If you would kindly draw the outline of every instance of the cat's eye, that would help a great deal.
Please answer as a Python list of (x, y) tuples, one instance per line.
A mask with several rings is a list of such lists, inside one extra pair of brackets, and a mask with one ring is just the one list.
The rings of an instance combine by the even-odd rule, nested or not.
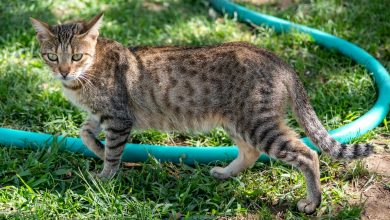
[(47, 56), (50, 61), (57, 61), (58, 60), (58, 56), (57, 55), (52, 53), (48, 53)]
[(75, 54), (72, 56), (72, 60), (74, 61), (78, 61), (81, 60), (82, 56), (83, 58), (83, 54), (79, 53), (80, 54)]

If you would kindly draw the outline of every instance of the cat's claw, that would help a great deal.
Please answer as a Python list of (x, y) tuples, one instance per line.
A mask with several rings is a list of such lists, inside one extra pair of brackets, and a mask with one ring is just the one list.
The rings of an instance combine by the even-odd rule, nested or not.
[(318, 203), (313, 202), (306, 199), (302, 199), (298, 202), (297, 206), (299, 211), (309, 215), (314, 213), (319, 205)]
[(210, 175), (216, 178), (221, 180), (225, 180), (229, 178), (230, 176), (232, 176), (227, 173), (226, 172), (224, 168), (220, 167), (215, 167), (210, 170)]

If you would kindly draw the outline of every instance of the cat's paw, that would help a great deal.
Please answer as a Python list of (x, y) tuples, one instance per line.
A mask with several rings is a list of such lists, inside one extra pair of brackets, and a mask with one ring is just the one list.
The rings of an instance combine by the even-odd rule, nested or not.
[(319, 205), (319, 203), (317, 203), (310, 201), (306, 199), (302, 199), (298, 202), (297, 206), (299, 211), (302, 212), (303, 212), (309, 215), (314, 213)]
[(102, 171), (102, 172), (94, 174), (94, 177), (97, 179), (99, 179), (103, 181), (107, 181), (113, 178), (115, 174), (115, 173), (110, 172), (106, 172)]
[(225, 180), (229, 178), (231, 175), (227, 173), (226, 174), (225, 168), (219, 167), (215, 167), (210, 170), (210, 175), (216, 178), (221, 180)]

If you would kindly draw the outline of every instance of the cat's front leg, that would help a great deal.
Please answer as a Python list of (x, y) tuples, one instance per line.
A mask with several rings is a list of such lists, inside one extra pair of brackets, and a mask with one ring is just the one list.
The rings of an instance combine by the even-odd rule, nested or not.
[(80, 136), (84, 145), (85, 145), (97, 156), (101, 159), (104, 159), (104, 146), (97, 138), (97, 137), (102, 129), (101, 130), (100, 124), (98, 121), (90, 117), (84, 123), (80, 131)]
[(98, 175), (99, 177), (108, 178), (112, 177), (117, 171), (119, 168), (122, 154), (126, 143), (131, 131), (132, 127), (132, 123), (129, 122), (130, 120), (117, 119), (113, 118), (111, 119), (105, 120), (104, 125), (104, 130), (106, 138), (105, 139), (106, 142), (104, 154), (104, 167), (101, 173)]

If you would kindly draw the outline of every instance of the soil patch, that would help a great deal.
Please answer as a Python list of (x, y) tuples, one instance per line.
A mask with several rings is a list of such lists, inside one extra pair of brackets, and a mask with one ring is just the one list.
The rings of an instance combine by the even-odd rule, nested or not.
[(381, 153), (373, 155), (368, 158), (364, 159), (365, 165), (368, 170), (370, 175), (364, 178), (362, 178), (354, 182), (346, 192), (352, 193), (354, 198), (352, 199), (351, 204), (363, 204), (363, 208), (362, 219), (389, 220), (390, 218), (390, 153), (385, 152), (381, 152)]

